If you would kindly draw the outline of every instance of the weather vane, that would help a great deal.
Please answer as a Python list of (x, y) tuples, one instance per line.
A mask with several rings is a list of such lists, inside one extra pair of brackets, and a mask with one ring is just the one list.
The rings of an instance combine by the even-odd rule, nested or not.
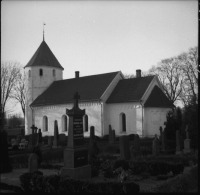
[(44, 25), (46, 25), (43, 21), (43, 42), (44, 40)]

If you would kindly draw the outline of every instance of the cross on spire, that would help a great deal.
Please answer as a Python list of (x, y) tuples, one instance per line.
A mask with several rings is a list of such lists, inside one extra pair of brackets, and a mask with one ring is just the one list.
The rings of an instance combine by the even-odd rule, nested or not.
[(43, 42), (44, 40), (44, 25), (46, 25), (43, 21)]

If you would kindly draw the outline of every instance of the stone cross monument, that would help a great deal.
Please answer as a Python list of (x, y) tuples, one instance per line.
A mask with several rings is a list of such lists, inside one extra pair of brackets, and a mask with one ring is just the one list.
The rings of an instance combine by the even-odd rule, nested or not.
[(88, 163), (88, 151), (86, 146), (84, 146), (83, 125), (83, 117), (85, 114), (85, 109), (81, 110), (78, 105), (78, 100), (80, 97), (77, 92), (74, 96), (74, 107), (70, 110), (67, 109), (66, 112), (69, 118), (68, 144), (67, 147), (64, 151), (64, 166), (61, 170), (61, 176), (67, 175), (73, 178), (85, 179), (86, 178), (91, 178), (91, 167)]

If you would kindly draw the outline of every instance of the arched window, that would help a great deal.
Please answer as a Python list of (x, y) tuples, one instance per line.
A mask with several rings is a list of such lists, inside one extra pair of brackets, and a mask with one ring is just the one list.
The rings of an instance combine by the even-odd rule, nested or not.
[(126, 132), (126, 115), (123, 113), (121, 113), (120, 116), (120, 126), (121, 132)]
[(39, 75), (42, 76), (43, 76), (43, 69), (39, 69)]
[(67, 132), (68, 126), (67, 120), (67, 116), (65, 115), (63, 115), (62, 118), (62, 132)]
[(53, 70), (53, 77), (57, 76), (56, 75), (56, 72), (54, 68)]
[(83, 118), (83, 130), (84, 132), (88, 132), (88, 115), (84, 115)]
[(47, 116), (44, 116), (43, 119), (43, 132), (48, 131), (48, 120)]
[(28, 76), (31, 77), (31, 70), (28, 71)]

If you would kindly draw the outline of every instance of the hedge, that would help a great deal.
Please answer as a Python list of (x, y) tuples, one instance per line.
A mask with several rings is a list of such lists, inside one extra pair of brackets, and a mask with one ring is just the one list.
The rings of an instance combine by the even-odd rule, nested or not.
[(48, 176), (43, 176), (43, 173), (39, 171), (35, 171), (37, 172), (29, 173), (25, 173), (20, 176), (20, 180), (22, 188), (23, 188), (26, 193), (37, 193), (41, 192), (56, 193), (106, 193), (124, 193), (133, 192), (138, 193), (140, 189), (139, 185), (133, 182), (122, 182), (124, 183), (119, 182), (109, 181), (107, 182), (103, 181), (95, 182), (91, 180), (83, 180), (73, 179), (69, 177), (61, 177), (60, 175)]
[(192, 167), (189, 171), (183, 174), (177, 176), (159, 184), (152, 188), (147, 191), (149, 192), (158, 193), (181, 193), (194, 192), (198, 192), (198, 165)]

